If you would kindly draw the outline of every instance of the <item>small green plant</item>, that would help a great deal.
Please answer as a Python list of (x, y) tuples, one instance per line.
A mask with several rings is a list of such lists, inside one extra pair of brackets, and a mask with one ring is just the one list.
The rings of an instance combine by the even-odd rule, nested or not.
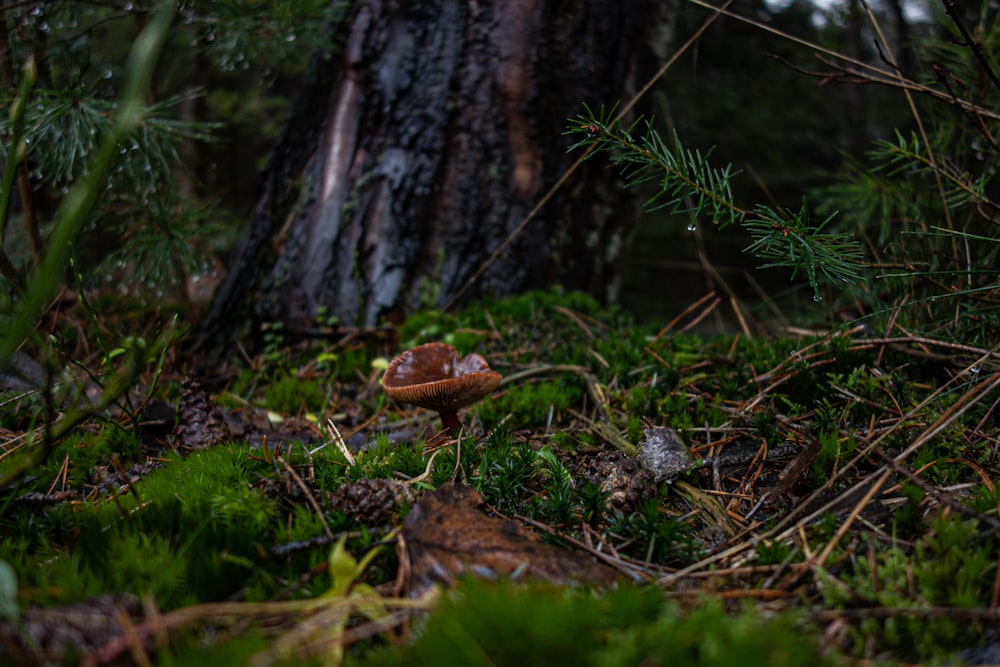
[(619, 519), (617, 530), (623, 530), (637, 538), (637, 543), (632, 551), (635, 557), (648, 562), (661, 564), (667, 561), (670, 557), (684, 552), (682, 527), (675, 519), (664, 512), (660, 502), (657, 498), (648, 498), (639, 503), (634, 513)]
[[(890, 313), (894, 323), (909, 331), (982, 342), (988, 348), (998, 321), (996, 263), (1000, 255), (995, 214), (1000, 198), (994, 176), (999, 158), (995, 113), (1000, 93), (995, 55), (1000, 29), (998, 14), (984, 2), (961, 7), (946, 1), (938, 30), (946, 37), (922, 40), (915, 46), (926, 77), (910, 72), (883, 76), (872, 73), (861, 78), (901, 90), (913, 119), (908, 125), (892, 132), (891, 138), (876, 140), (867, 155), (849, 162), (837, 183), (816, 192), (823, 211), (841, 210), (867, 238), (873, 277), (852, 291), (856, 299), (882, 318)], [(893, 46), (880, 35), (879, 52), (892, 55)]]
[(272, 361), (280, 360), (282, 353), (282, 349), (285, 344), (284, 322), (266, 322), (261, 325), (262, 336), (264, 345), (264, 353), (267, 358)]
[(817, 436), (819, 451), (811, 467), (811, 475), (815, 486), (820, 486), (836, 472), (839, 465), (844, 461), (850, 458), (856, 446), (853, 436), (846, 438), (841, 437), (839, 431), (833, 430), (824, 430)]
[[(5, 268), (4, 277), (17, 288), (17, 300), (0, 305), (0, 312), (8, 317), (8, 323), (0, 339), (0, 368), (4, 368), (15, 350), (34, 337), (33, 331), (56, 291), (75, 239), (88, 222), (93, 208), (103, 193), (121, 148), (135, 132), (140, 131), (149, 113), (144, 101), (145, 94), (150, 89), (152, 73), (174, 15), (174, 7), (165, 5), (136, 40), (129, 59), (122, 91), (99, 137), (91, 137), (92, 147), (78, 176), (63, 198), (53, 218), (52, 229), (43, 247), (37, 240), (30, 272), (24, 280), (19, 268), (0, 249), (0, 268)], [(91, 416), (108, 407), (125, 394), (138, 377), (155, 358), (160, 358), (173, 341), (172, 327), (164, 327), (165, 331), (149, 344), (143, 338), (131, 337), (122, 342), (122, 367), (111, 372), (104, 382), (100, 398), (92, 404), (72, 407), (56, 422), (53, 418), (55, 406), (49, 404), (46, 424), (33, 435), (31, 455), (23, 458), (20, 465), (4, 471), (2, 484), (8, 483), (44, 460), (58, 441)], [(7, 227), (8, 204), (18, 168), (27, 160), (29, 101), (36, 74), (34, 60), (26, 59), (22, 74), (21, 95), (12, 102), (10, 126), (0, 129), (11, 140), (4, 153), (4, 173), (1, 192), (0, 247)]]
[[(968, 609), (988, 607), (998, 551), (997, 540), (981, 533), (975, 522), (952, 518), (941, 518), (932, 521), (931, 530), (911, 548), (902, 543), (894, 543), (890, 546), (871, 544), (868, 549), (872, 557), (857, 559), (858, 570), (843, 580), (848, 587), (830, 587), (826, 590), (830, 601), (858, 606), (898, 608), (900, 613), (883, 618), (864, 618), (857, 627), (858, 650), (894, 650), (913, 659), (927, 659), (948, 650), (957, 650), (977, 645), (984, 630), (981, 622), (961, 615), (960, 611), (942, 617), (934, 612), (908, 614), (907, 609), (941, 608)], [(862, 636), (878, 642), (878, 646), (863, 646)]]
[(520, 504), (531, 488), (537, 462), (535, 450), (527, 444), (501, 446), (483, 454), (479, 464), (478, 476), (474, 481), (477, 488), (489, 502), (504, 512), (516, 511)]
[[(375, 439), (375, 446), (356, 454), (357, 465), (351, 466), (347, 472), (350, 479), (378, 478), (390, 478), (400, 474), (412, 478), (424, 472), (427, 462), (422, 453), (425, 442), (420, 437), (407, 442), (392, 443), (383, 435)], [(443, 472), (443, 464), (436, 462), (435, 467), (440, 466)], [(450, 474), (451, 468), (446, 471)]]

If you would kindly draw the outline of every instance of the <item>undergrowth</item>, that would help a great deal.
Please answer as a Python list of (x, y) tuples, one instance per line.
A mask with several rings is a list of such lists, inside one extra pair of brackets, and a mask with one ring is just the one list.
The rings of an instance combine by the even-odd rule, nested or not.
[[(164, 613), (228, 599), (267, 602), (283, 596), (307, 600), (324, 593), (322, 569), (334, 535), (348, 535), (347, 548), (360, 555), (381, 542), (407, 515), (413, 498), (380, 515), (335, 501), (340, 490), (367, 480), (395, 480), (418, 494), (456, 479), (480, 491), (489, 509), (546, 527), (544, 540), (566, 547), (596, 539), (630, 575), (678, 594), (678, 606), (661, 600), (662, 592), (553, 593), (551, 589), (462, 588), (431, 617), (410, 650), (378, 648), (380, 642), (360, 642), (348, 655), (350, 661), (426, 660), (441, 642), (465, 636), (469, 653), (455, 656), (458, 664), (506, 645), (505, 633), (537, 632), (537, 660), (551, 660), (545, 643), (604, 626), (585, 652), (590, 660), (629, 665), (635, 656), (700, 656), (701, 664), (722, 664), (729, 651), (784, 655), (790, 665), (815, 659), (818, 643), (789, 624), (804, 624), (819, 633), (830, 618), (845, 621), (832, 641), (844, 654), (916, 660), (941, 659), (976, 645), (985, 632), (1000, 548), (994, 529), (998, 494), (985, 482), (997, 465), (989, 437), (998, 388), (946, 368), (918, 374), (921, 361), (906, 345), (874, 345), (844, 328), (818, 338), (765, 340), (738, 335), (705, 339), (636, 323), (577, 294), (548, 291), (479, 304), (452, 316), (427, 312), (401, 329), (408, 343), (452, 339), (465, 354), (476, 350), (508, 378), (493, 398), (465, 411), (461, 447), (435, 445), (436, 416), (386, 403), (376, 381), (390, 348), (379, 342), (347, 348), (326, 341), (294, 345), (258, 358), (253, 374), (312, 390), (277, 401), (273, 381), (248, 381), (250, 369), (233, 371), (241, 379), (240, 398), (225, 409), (236, 420), (300, 426), (263, 442), (240, 439), (204, 451), (151, 454), (162, 443), (153, 431), (136, 435), (112, 419), (64, 440), (34, 476), (5, 491), (0, 558), (18, 573), (18, 608), (71, 604), (111, 590), (151, 598)], [(670, 427), (693, 454), (688, 465), (660, 482), (624, 451), (642, 447), (650, 429)], [(353, 381), (314, 372), (316, 358), (336, 354), (361, 370)], [(372, 584), (393, 581), (399, 562), (388, 550), (373, 560), (363, 576)], [(646, 610), (641, 621), (607, 625), (620, 606)], [(848, 491), (879, 482), (883, 491), (867, 506)], [(789, 615), (764, 621), (755, 600), (759, 595)], [(330, 419), (352, 443), (348, 457), (330, 429), (317, 429)], [(166, 652), (173, 664), (188, 664), (186, 640)], [(844, 514), (857, 507), (864, 518), (843, 532)], [(498, 625), (492, 634), (477, 625), (479, 614)], [(696, 582), (704, 600), (679, 594)], [(907, 453), (937, 423), (936, 437)], [(233, 385), (218, 385), (216, 396), (232, 396)], [(174, 377), (160, 390), (176, 397)], [(689, 636), (681, 645), (655, 638)], [(793, 460), (814, 452), (795, 473)], [(766, 461), (767, 450), (792, 449)], [(743, 600), (732, 609), (716, 600)], [(516, 611), (524, 604), (539, 618)]]

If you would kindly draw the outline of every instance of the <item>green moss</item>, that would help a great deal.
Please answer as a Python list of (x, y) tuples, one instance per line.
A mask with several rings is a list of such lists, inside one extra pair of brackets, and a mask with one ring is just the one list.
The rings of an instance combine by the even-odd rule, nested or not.
[(650, 562), (675, 564), (688, 562), (695, 557), (695, 548), (689, 534), (689, 529), (664, 511), (662, 499), (652, 496), (640, 502), (634, 512), (618, 517), (614, 524), (616, 533), (633, 535), (637, 542), (631, 552)]
[(390, 478), (399, 473), (407, 477), (415, 477), (423, 472), (427, 464), (422, 454), (424, 443), (422, 438), (392, 444), (385, 435), (381, 434), (375, 441), (375, 446), (355, 454), (356, 464), (347, 468), (346, 473), (348, 479), (353, 480), (365, 478)]
[(98, 440), (94, 446), (98, 449), (105, 449), (110, 453), (118, 456), (121, 462), (127, 465), (141, 458), (141, 446), (139, 437), (134, 430), (113, 422), (107, 422), (101, 431)]
[(551, 413), (553, 419), (558, 421), (567, 408), (581, 409), (585, 386), (577, 376), (567, 374), (556, 380), (530, 382), (509, 388), (494, 400), (481, 402), (477, 407), (484, 422), (488, 424), (497, 424), (512, 414), (513, 424), (547, 424)]
[[(49, 456), (33, 472), (32, 478), (24, 482), (24, 491), (47, 492), (55, 479), (61, 479), (64, 465), (66, 469), (66, 486), (71, 489), (83, 489), (86, 484), (101, 483), (98, 473), (111, 467), (113, 457), (118, 457), (120, 463), (126, 467), (142, 459), (140, 439), (132, 428), (109, 420), (92, 429), (74, 431), (57, 444)], [(23, 449), (24, 454), (17, 453), (3, 462), (13, 467), (17, 465), (19, 456), (27, 454), (29, 450)]]
[[(241, 589), (247, 582), (246, 562), (266, 565), (261, 559), (279, 526), (276, 504), (251, 486), (257, 466), (246, 448), (220, 447), (193, 454), (188, 460), (171, 460), (163, 469), (152, 472), (133, 486), (143, 504), (139, 507), (131, 493), (122, 493), (115, 503), (104, 501), (74, 509), (61, 505), (37, 512), (22, 510), (3, 522), (4, 532), (12, 540), (3, 557), (15, 566), (24, 588), (51, 592), (61, 601), (73, 601), (96, 592), (111, 590), (155, 595), (159, 605), (169, 608), (194, 601), (225, 599)], [(46, 568), (32, 567), (34, 558), (46, 561)]]
[(531, 492), (536, 471), (536, 450), (528, 444), (522, 443), (515, 444), (511, 438), (509, 431), (505, 429), (499, 429), (491, 435), (488, 446), (482, 452), (473, 482), (488, 501), (503, 512), (517, 511), (522, 501)]
[(444, 342), (443, 337), (454, 331), (459, 326), (458, 321), (454, 316), (447, 315), (438, 310), (422, 310), (408, 317), (399, 328), (400, 349), (407, 349), (428, 342)]
[(322, 413), (327, 404), (327, 396), (321, 385), (316, 382), (314, 378), (303, 378), (291, 372), (279, 372), (274, 375), (264, 392), (264, 401), (269, 409), (282, 414), (300, 414), (304, 412)]
[(731, 616), (710, 599), (686, 614), (674, 603), (664, 601), (658, 591), (625, 586), (613, 592), (593, 593), (585, 590), (503, 584), (495, 585), (466, 581), (459, 590), (447, 595), (441, 607), (432, 614), (411, 646), (380, 650), (348, 664), (472, 666), (495, 665), (544, 665), (561, 664), (587, 666), (680, 665), (771, 667), (820, 667), (836, 663), (819, 649), (817, 640), (786, 616), (765, 618), (749, 610)]
[(869, 557), (856, 559), (856, 569), (851, 575), (839, 577), (846, 586), (824, 587), (829, 603), (854, 607), (877, 607), (900, 608), (900, 613), (886, 618), (864, 618), (852, 631), (856, 639), (856, 651), (893, 651), (904, 658), (925, 660), (949, 652), (977, 645), (986, 632), (986, 622), (956, 615), (905, 613), (904, 609), (934, 607), (989, 608), (1000, 545), (994, 536), (983, 535), (976, 522), (951, 517), (934, 520), (925, 536), (917, 540), (912, 550), (903, 544), (869, 544)]

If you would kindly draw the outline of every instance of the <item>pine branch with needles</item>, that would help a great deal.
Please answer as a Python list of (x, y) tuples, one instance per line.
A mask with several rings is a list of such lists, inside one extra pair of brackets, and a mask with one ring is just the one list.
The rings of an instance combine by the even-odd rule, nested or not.
[(711, 165), (706, 154), (685, 147), (676, 132), (669, 144), (655, 129), (653, 121), (639, 119), (627, 127), (615, 115), (615, 108), (608, 109), (602, 106), (596, 114), (585, 104), (585, 113), (571, 120), (567, 133), (581, 137), (568, 150), (586, 149), (588, 158), (600, 153), (606, 153), (612, 162), (621, 167), (627, 188), (654, 181), (659, 190), (645, 202), (648, 210), (665, 210), (672, 214), (687, 214), (692, 222), (706, 215), (721, 229), (736, 224), (750, 233), (752, 241), (745, 251), (764, 262), (760, 268), (784, 267), (792, 269), (792, 276), (805, 275), (817, 300), (821, 299), (821, 281), (831, 286), (840, 287), (859, 281), (864, 264), (863, 249), (851, 234), (827, 230), (836, 214), (831, 215), (818, 224), (812, 223), (806, 205), (798, 211), (761, 205), (746, 210), (735, 203), (730, 181), (736, 174), (730, 165), (720, 168)]

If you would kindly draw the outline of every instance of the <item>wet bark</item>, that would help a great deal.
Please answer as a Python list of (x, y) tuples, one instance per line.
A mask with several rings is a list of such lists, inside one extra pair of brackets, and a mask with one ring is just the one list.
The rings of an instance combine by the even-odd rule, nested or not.
[[(284, 322), (314, 316), (321, 305), (346, 324), (375, 324), (387, 314), (446, 304), (516, 227), (577, 156), (565, 152), (572, 139), (563, 135), (567, 118), (582, 112), (584, 102), (593, 107), (624, 100), (659, 63), (675, 5), (655, 0), (479, 0), (431, 0), (415, 4), (373, 0), (356, 4), (345, 19), (346, 41), (337, 56), (317, 55), (305, 79), (283, 138), (266, 169), (255, 217), (231, 255), (228, 273), (206, 322), (206, 333), (221, 331), (241, 302), (250, 301), (257, 319)], [(604, 301), (613, 299), (636, 209), (605, 162), (588, 161), (462, 297), (502, 295), (554, 283), (587, 291)]]

